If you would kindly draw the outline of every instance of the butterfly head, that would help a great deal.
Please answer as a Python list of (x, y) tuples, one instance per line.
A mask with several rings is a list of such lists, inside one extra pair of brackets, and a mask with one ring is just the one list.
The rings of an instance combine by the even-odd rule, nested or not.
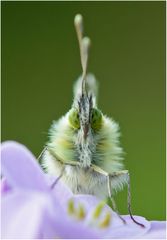
[(93, 99), (92, 93), (87, 89), (89, 80), (87, 76), (87, 71), (88, 55), (90, 44), (90, 39), (87, 37), (83, 37), (83, 21), (82, 16), (79, 14), (75, 16), (74, 22), (78, 39), (80, 51), (81, 63), (83, 72), (80, 80), (79, 91), (80, 94), (78, 95), (74, 105), (70, 111), (69, 116), (69, 121), (73, 128), (80, 131), (82, 136), (84, 140), (87, 140), (87, 137), (93, 132), (91, 131), (96, 131), (100, 128), (102, 121), (102, 115), (101, 111), (96, 108), (95, 103)]

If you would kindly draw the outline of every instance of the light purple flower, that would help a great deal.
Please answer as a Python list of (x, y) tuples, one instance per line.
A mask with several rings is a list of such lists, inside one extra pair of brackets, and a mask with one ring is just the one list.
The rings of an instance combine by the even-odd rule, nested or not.
[(31, 239), (36, 238), (100, 238), (161, 238), (165, 238), (165, 222), (159, 222), (155, 221), (149, 222), (144, 217), (134, 216), (137, 220), (145, 225), (145, 229), (133, 223), (129, 216), (124, 216), (127, 223), (126, 225), (121, 221), (108, 205), (101, 203), (96, 197), (89, 195), (73, 195), (69, 189), (60, 181), (55, 185), (53, 189), (51, 187), (55, 180), (55, 178), (43, 173), (36, 160), (32, 154), (22, 145), (14, 142), (7, 142), (2, 144), (1, 152), (2, 162), (2, 173), (3, 177), (1, 185), (2, 199), (2, 238), (27, 238)]
[(63, 195), (68, 198), (71, 196), (71, 192), (64, 186), (63, 189), (60, 184), (55, 187), (55, 190), (60, 194), (56, 197), (49, 185), (51, 181), (50, 177), (43, 173), (36, 160), (30, 152), (22, 145), (12, 142), (7, 142), (2, 144), (1, 152), (2, 162), (2, 173), (9, 183), (12, 189), (10, 193), (5, 192), (2, 196), (2, 238), (27, 238), (31, 239), (36, 238), (79, 238), (81, 234), (86, 238), (97, 238), (91, 228), (87, 228), (84, 224), (80, 223), (76, 224), (76, 221), (71, 221), (71, 217), (67, 215), (67, 214), (63, 208), (60, 195)]

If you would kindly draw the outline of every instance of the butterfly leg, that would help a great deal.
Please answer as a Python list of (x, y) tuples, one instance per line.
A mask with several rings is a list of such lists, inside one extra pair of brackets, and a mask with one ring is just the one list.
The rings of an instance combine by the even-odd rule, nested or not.
[(65, 171), (66, 166), (75, 166), (78, 164), (74, 162), (71, 163), (73, 164), (67, 164), (69, 163), (65, 164), (67, 163), (62, 163), (63, 166), (62, 167), (60, 174), (52, 184), (51, 187), (52, 190), (54, 187), (61, 178), (62, 178)]
[(130, 183), (130, 175), (128, 171), (126, 170), (122, 170), (124, 171), (113, 172), (115, 173), (110, 174), (110, 180), (108, 184), (110, 183), (111, 185), (111, 179), (115, 180), (114, 179), (125, 176), (126, 177), (127, 185), (127, 192), (128, 190), (127, 195), (128, 211), (131, 219), (132, 219), (133, 222), (142, 227), (146, 227), (144, 225), (136, 221), (134, 217), (133, 216), (131, 208), (131, 198)]
[(60, 174), (52, 184), (51, 187), (51, 189), (53, 189), (55, 185), (56, 185), (63, 175), (65, 170), (65, 164), (61, 170), (61, 173)]
[(41, 152), (37, 159), (40, 164), (41, 164), (41, 162), (43, 155), (47, 149), (47, 147), (44, 147), (44, 148)]
[(134, 222), (138, 225), (142, 227), (146, 227), (144, 225), (136, 221), (133, 216), (131, 208), (131, 198), (130, 183), (130, 176), (128, 171), (127, 176), (127, 184), (128, 188), (126, 189), (128, 189), (127, 200), (128, 206), (128, 210), (130, 217), (132, 220)]
[(117, 208), (115, 200), (114, 200), (112, 191), (111, 182), (112, 174), (110, 174), (107, 176), (108, 190), (108, 194), (112, 204), (113, 209), (121, 220), (122, 220), (125, 225), (126, 223), (125, 219), (121, 216)]

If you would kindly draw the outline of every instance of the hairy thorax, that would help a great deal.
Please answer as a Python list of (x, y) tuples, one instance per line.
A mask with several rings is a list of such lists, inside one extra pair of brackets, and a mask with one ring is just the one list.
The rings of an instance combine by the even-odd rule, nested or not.
[(75, 142), (75, 150), (77, 154), (77, 158), (80, 163), (81, 167), (87, 168), (85, 167), (90, 167), (91, 164), (93, 160), (93, 155), (95, 154), (96, 150), (96, 144), (95, 137), (94, 137), (92, 132), (91, 129), (89, 131), (86, 139), (84, 139), (83, 134), (83, 130), (81, 129), (79, 129), (77, 135), (76, 133)]
[[(108, 118), (104, 116), (104, 123), (100, 131), (96, 133), (89, 129), (86, 140), (86, 142), (83, 136), (82, 128), (75, 130), (69, 126), (68, 115), (66, 115), (57, 122), (54, 122), (50, 130), (50, 138), (47, 144), (47, 150), (43, 155), (42, 165), (46, 170), (47, 173), (58, 177), (61, 173), (64, 166), (65, 168), (62, 179), (70, 188), (74, 193), (82, 193), (93, 194), (98, 196), (102, 195), (106, 195), (107, 191), (106, 177), (103, 176), (98, 173), (93, 171), (90, 167), (91, 163), (98, 166), (108, 173), (110, 173), (121, 170), (123, 166), (121, 154), (122, 154), (122, 149), (118, 143), (119, 134), (118, 130), (118, 126), (115, 122)], [(117, 185), (116, 183), (113, 183), (113, 188)]]
[(44, 169), (46, 165), (47, 171), (48, 173), (53, 176), (60, 176), (60, 175), (63, 170), (63, 175), (61, 179), (72, 191), (75, 194), (90, 194), (95, 195), (101, 197), (107, 196), (107, 192), (106, 177), (103, 176), (93, 171), (90, 167), (76, 166), (65, 165), (63, 164), (52, 155), (49, 151), (45, 151), (43, 158), (44, 159), (43, 163)]

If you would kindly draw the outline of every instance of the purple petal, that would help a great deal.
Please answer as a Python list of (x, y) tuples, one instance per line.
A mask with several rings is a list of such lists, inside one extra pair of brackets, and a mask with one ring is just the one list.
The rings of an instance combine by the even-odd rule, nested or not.
[(151, 227), (149, 231), (142, 237), (145, 239), (166, 239), (166, 222), (164, 221), (151, 221)]
[[(55, 203), (55, 199), (51, 199), (53, 200), (52, 204), (48, 205), (47, 213), (48, 217), (46, 221), (44, 222), (42, 238), (46, 238), (55, 237), (63, 239), (68, 239), (85, 238), (98, 239), (98, 236), (93, 229), (85, 225), (84, 221), (80, 221), (67, 214), (67, 201), (61, 200), (61, 198), (57, 198), (57, 194), (55, 194), (56, 198), (56, 202), (58, 199), (58, 203)], [(65, 201), (63, 205), (61, 201)]]
[(48, 238), (46, 239), (55, 238), (86, 238), (91, 238), (97, 239), (98, 237), (91, 228), (85, 227), (84, 222), (80, 222), (67, 215), (56, 200), (46, 193), (45, 194), (39, 193), (41, 192), (36, 193), (33, 191), (25, 192), (17, 191), (13, 194), (9, 194), (2, 198), (2, 238), (30, 239), (39, 238)]
[(40, 230), (44, 216), (44, 210), (46, 203), (47, 198), (42, 196), (44, 195), (40, 194), (36, 195), (27, 193), (21, 194), (17, 192), (17, 193), (7, 195), (7, 196), (2, 199), (2, 223), (1, 227), (2, 231), (2, 238), (17, 238), (24, 239), (26, 238), (31, 239), (40, 237)]
[(141, 228), (143, 227), (137, 225), (130, 220), (128, 215), (127, 217), (124, 216), (125, 221), (126, 219), (126, 224), (122, 223), (119, 222), (117, 218), (119, 217), (115, 215), (112, 215), (111, 222), (111, 224), (106, 228), (102, 229), (98, 229), (98, 236), (105, 239), (130, 239), (141, 238), (141, 236), (145, 235), (145, 234), (150, 228), (150, 223), (142, 217), (136, 216), (135, 217), (136, 220), (145, 225), (145, 228)]
[(1, 181), (1, 194), (5, 194), (11, 191), (12, 190), (11, 186), (10, 186), (5, 178), (2, 178)]
[[(101, 201), (96, 197), (92, 195), (74, 195), (72, 198), (77, 206), (78, 204), (82, 204), (84, 207), (87, 213), (87, 221), (91, 221), (90, 220), (92, 217), (92, 215), (96, 207)], [(122, 225), (122, 220), (118, 218), (116, 213), (106, 204), (105, 204), (103, 208), (102, 213), (99, 218), (98, 220), (100, 221), (104, 217), (106, 213), (110, 213), (111, 216), (113, 220), (112, 221), (112, 225), (113, 227), (117, 227), (121, 225)]]
[(51, 189), (52, 193), (60, 203), (63, 206), (61, 207), (65, 207), (68, 201), (73, 195), (73, 194), (69, 188), (61, 181), (61, 180), (60, 178), (57, 182), (57, 177), (55, 177), (51, 176), (47, 174), (45, 175), (48, 183), (49, 188)]
[[(89, 211), (95, 208), (95, 207), (102, 201), (95, 196), (93, 195), (81, 194), (77, 194), (79, 195), (73, 195), (72, 199), (77, 203), (83, 203), (83, 204), (87, 210), (88, 211)], [(113, 212), (111, 208), (106, 204), (105, 206), (109, 211)]]
[[(107, 205), (105, 205), (103, 209), (102, 213), (98, 219), (97, 218), (97, 223), (101, 222), (104, 218), (106, 213), (110, 213), (111, 217), (111, 223), (105, 228), (101, 229), (97, 224), (93, 226), (96, 233), (100, 238), (111, 238), (120, 239), (118, 238), (127, 239), (136, 238), (145, 235), (145, 233), (149, 231), (150, 227), (150, 222), (145, 219), (145, 218), (138, 216), (134, 216), (137, 221), (145, 225), (145, 228), (143, 228), (134, 223), (131, 219), (129, 215), (125, 216), (121, 216), (126, 220), (127, 225), (126, 223), (125, 225), (122, 221), (112, 209)], [(91, 222), (92, 214), (92, 213), (97, 205), (99, 204), (100, 200), (95, 197), (96, 196), (86, 195), (78, 195), (73, 197), (75, 204), (76, 205), (80, 203), (85, 207), (87, 213), (87, 217), (86, 221), (89, 223)]]
[(48, 190), (46, 179), (37, 161), (32, 154), (25, 146), (15, 142), (11, 141), (3, 142), (1, 148), (2, 174), (7, 180), (12, 187), (17, 187), (25, 189), (34, 189), (44, 191)]
[(112, 229), (112, 226), (110, 230), (110, 231), (111, 232), (106, 235), (113, 237), (111, 238), (122, 238), (126, 239), (139, 238), (149, 231), (150, 227), (150, 222), (148, 221), (143, 217), (138, 216), (134, 216), (135, 220), (136, 220), (140, 223), (141, 223), (145, 226), (144, 228), (138, 225), (132, 221), (129, 215), (125, 215), (127, 216), (121, 216), (126, 220), (126, 224), (123, 224), (117, 228)]
[(81, 239), (79, 238), (85, 239), (89, 238), (90, 239), (97, 239), (99, 238), (95, 231), (90, 227), (86, 226), (85, 225), (83, 221), (76, 220), (66, 215), (62, 209), (61, 214), (50, 217), (45, 223), (43, 227), (43, 231), (42, 238), (47, 238), (47, 239), (52, 237), (52, 238), (71, 239)]

